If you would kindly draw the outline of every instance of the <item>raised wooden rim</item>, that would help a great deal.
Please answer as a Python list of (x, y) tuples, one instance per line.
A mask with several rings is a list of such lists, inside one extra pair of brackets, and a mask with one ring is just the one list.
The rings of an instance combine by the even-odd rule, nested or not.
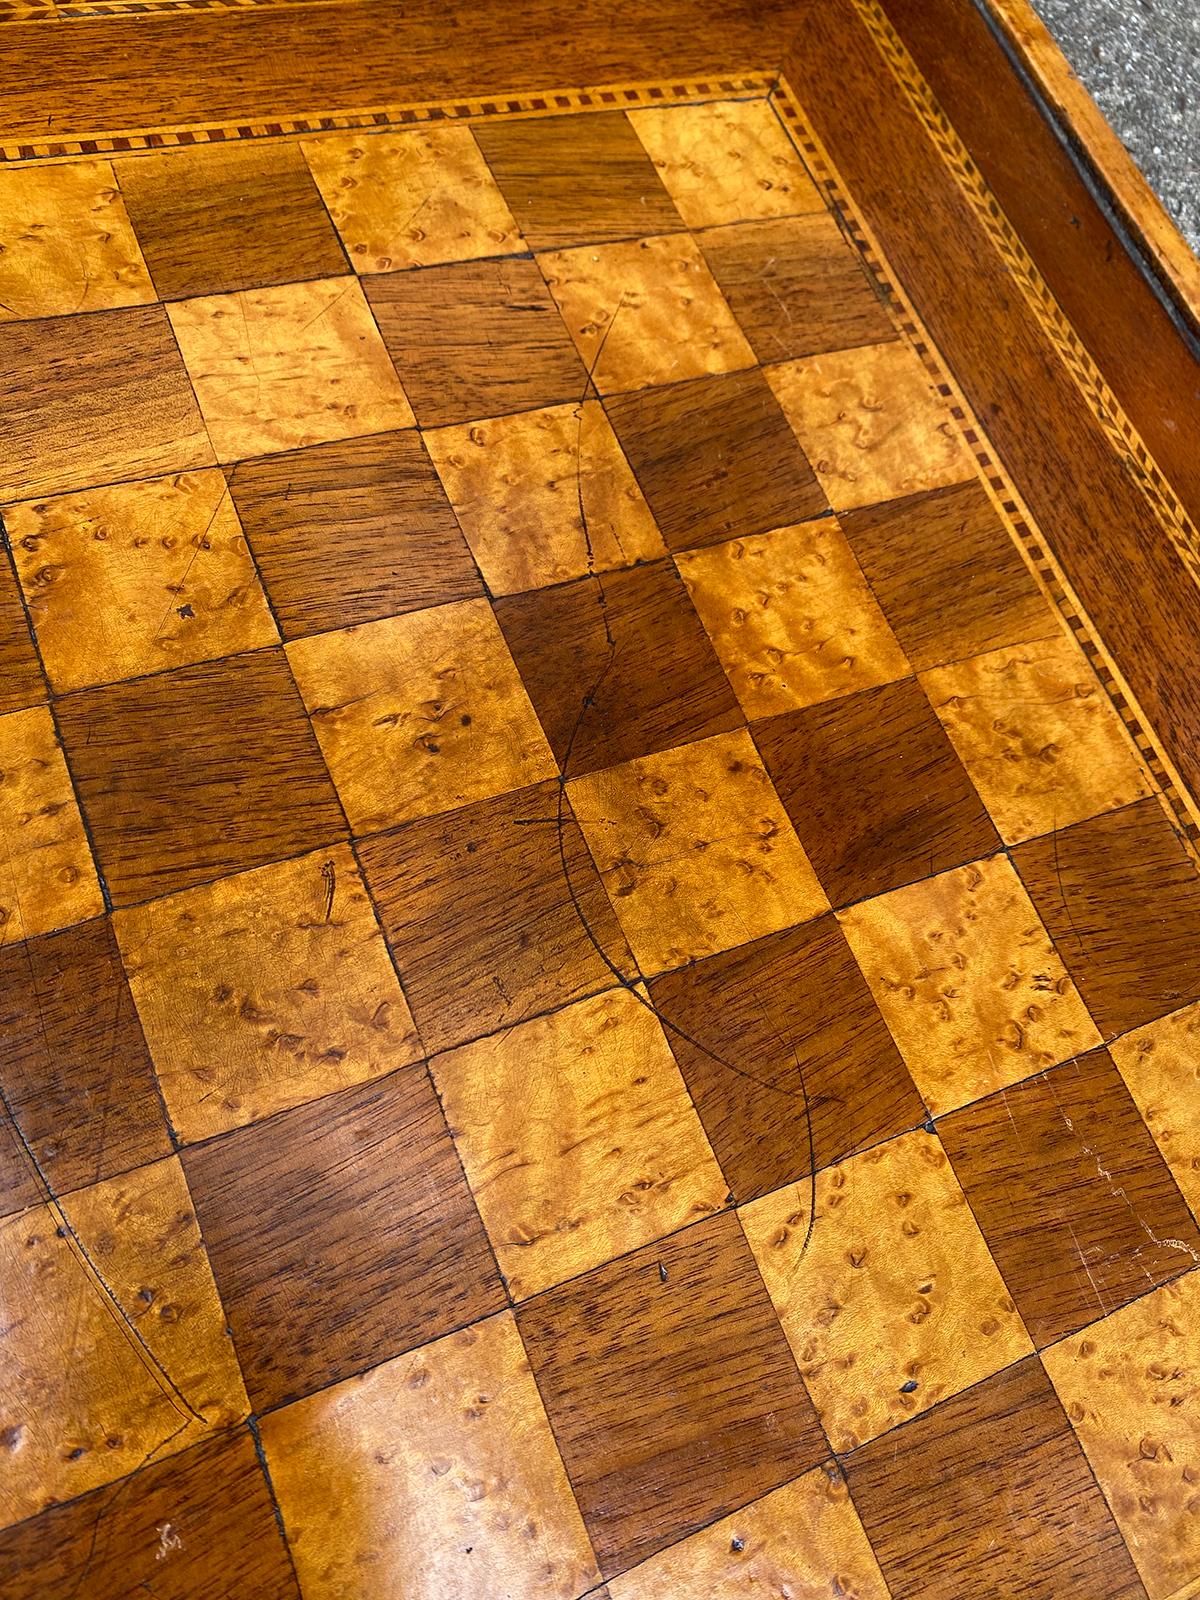
[(1135, 162), (1075, 72), (1029, 0), (975, 0), (995, 24), (1041, 98), (1044, 111), (1061, 132), (1127, 230), (1162, 286), (1194, 331), (1200, 332), (1200, 261), (1174, 223)]

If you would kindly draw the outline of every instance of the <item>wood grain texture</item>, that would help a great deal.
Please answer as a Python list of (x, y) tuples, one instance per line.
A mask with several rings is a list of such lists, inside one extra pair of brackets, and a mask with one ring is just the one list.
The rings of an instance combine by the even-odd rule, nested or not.
[(0, 830), (4, 838), (4, 860), (0, 870), (0, 948), (94, 917), (104, 910), (100, 886), (69, 774), (50, 711), (39, 706), (0, 717)]
[(303, 141), (301, 147), (356, 272), (366, 274), (519, 253), (526, 248), (521, 233), (486, 166), (471, 128), (441, 126), (394, 133), (333, 135)]
[(57, 714), (101, 865), (116, 904), (125, 905), (322, 845), (345, 835), (345, 820), (281, 650), (263, 650), (212, 664), (195, 666), (69, 696), (59, 702)]
[(877, 895), (992, 853), (1001, 843), (990, 818), (916, 679), (904, 679), (769, 719), (755, 726), (754, 739), (795, 829), (832, 905)]
[(46, 699), (46, 686), (31, 636), (5, 537), (6, 547), (0, 551), (0, 713), (24, 708)]
[(1106, 1051), (1100, 1049), (954, 1114), (939, 1125), (945, 1147), (1012, 1294), (1038, 1348), (1070, 1334), (1192, 1265), (1200, 1248), (1200, 1233)]
[(678, 554), (675, 563), (748, 719), (764, 718), (908, 676), (909, 666), (834, 519), (805, 523)]
[(153, 302), (155, 293), (110, 162), (84, 160), (51, 167), (4, 170), (0, 179), (0, 321), (66, 315)]
[(820, 352), (881, 343), (895, 337), (895, 330), (860, 263), (828, 214), (823, 211), (730, 227), (707, 228), (697, 234), (697, 242), (716, 281), (761, 363), (784, 361)]
[(839, 913), (839, 922), (929, 1110), (937, 1116), (1080, 1053), (1099, 1042), (1099, 1033), (1009, 861), (997, 855), (892, 892)]
[(300, 1600), (300, 1594), (249, 1431), (240, 1427), (168, 1459), (148, 1461), (128, 1488), (101, 1489), (0, 1534), (0, 1581), (11, 1600), (41, 1600), (46, 1594), (86, 1592), (89, 1600), (123, 1600), (150, 1585), (160, 1600), (226, 1600), (232, 1585), (247, 1584), (261, 1600)]
[(1146, 800), (1016, 848), (1012, 856), (1033, 901), (1106, 1038), (1164, 1015), (1200, 997), (1200, 882), (1195, 867), (1154, 800)]
[(55, 1193), (65, 1193), (169, 1154), (172, 1147), (155, 1084), (153, 1069), (108, 919), (99, 918), (59, 933), (0, 950), (0, 1038), (4, 1039), (0, 1086), (19, 1133), (15, 1137), (5, 1113), (0, 1162), (0, 1212), (7, 1213), (44, 1199), (46, 1182)]
[(1142, 799), (1152, 791), (1127, 734), (1083, 656), (1067, 637), (1061, 636), (1013, 648), (1009, 647), (922, 674), (922, 684), (1006, 844), (1017, 843)]
[(534, 1299), (516, 1312), (521, 1333), (602, 1571), (607, 1578), (776, 1486), (824, 1457), (825, 1442), (736, 1220), (725, 1214)]
[[(263, 1441), (305, 1600), (385, 1600), (394, 1594), (395, 1573), (404, 1573), (405, 1595), (413, 1600), (455, 1600), (460, 1595), (518, 1593), (542, 1600), (577, 1600), (600, 1577), (513, 1318), (505, 1312), (274, 1413), (263, 1421)], [(353, 1473), (355, 1494), (345, 1496), (345, 1472)]]
[(572, 777), (736, 728), (744, 722), (738, 705), (681, 581), (669, 562), (661, 561), (638, 568), (497, 600), (494, 612), (560, 766)]
[(173, 1126), (184, 1141), (202, 1139), (376, 1077), (417, 1058), (420, 1044), (349, 847), (341, 844), (289, 862), (263, 867), (116, 914), (115, 925), (137, 1009)]
[(322, 445), (239, 463), (229, 476), (231, 494), (284, 637), (291, 638), (350, 626), (451, 601), (477, 597), (482, 591), (473, 561), (417, 432), (408, 430)]
[(375, 275), (366, 281), (366, 293), (381, 333), (422, 427), (454, 424), (569, 401), (578, 403), (587, 395), (588, 379), (536, 264), (526, 258), (461, 263), (420, 272)]
[(60, 693), (278, 643), (278, 635), (222, 472), (211, 469), (170, 478), (148, 480), (11, 506), (5, 514), (15, 560), (39, 646), (53, 688)]
[(648, 975), (733, 947), (819, 915), (829, 905), (747, 733), (743, 730), (646, 757), (570, 782), (571, 803), (623, 931), (642, 972)]
[(1195, 1483), (1200, 1473), (1197, 1368), (1200, 1363), (1200, 1275), (1193, 1271), (1118, 1311), (1078, 1337), (1065, 1340), (1045, 1352), (1042, 1360), (1125, 1538), (1151, 1600), (1168, 1600), (1177, 1593), (1186, 1596), (1200, 1578), (1200, 1538), (1195, 1521)]
[(213, 464), (212, 449), (164, 309), (152, 306), (94, 313), (85, 319), (57, 318), (0, 324), (0, 404), (7, 421), (0, 443), (0, 500), (9, 501), (135, 477), (183, 471)]
[[(564, 802), (559, 830), (559, 784), (550, 781), (447, 812), (362, 841), (357, 849), (426, 1048), (440, 1051), (607, 988), (613, 978), (609, 960), (627, 977), (634, 971), (627, 946), (568, 802)], [(554, 835), (561, 836), (562, 858)]]
[(949, 1400), (892, 1438), (884, 1437), (851, 1456), (846, 1466), (851, 1492), (894, 1600), (951, 1600), (968, 1592), (982, 1600), (1006, 1600), (1014, 1594), (1060, 1596), (1067, 1600), (1143, 1600), (1144, 1592), (1121, 1537), (1037, 1358), (1033, 1357)]
[(182, 1158), (255, 1410), (273, 1407), (354, 1374), (500, 1308), (505, 1297), (425, 1068), (412, 1065), (385, 1078), (186, 1150)]
[(807, 1245), (810, 1205), (807, 1185), (791, 1185), (744, 1207), (738, 1215), (833, 1451), (842, 1456), (1031, 1353), (1030, 1339), (937, 1136), (921, 1128), (859, 1154), (821, 1174), (816, 1186), (816, 1223)]
[(921, 671), (1008, 646), (1056, 637), (1059, 629), (1052, 609), (1038, 589), (1013, 540), (978, 483), (966, 483), (847, 513), (839, 520), (852, 549), (915, 670)]
[(480, 598), (289, 642), (287, 653), (339, 795), (356, 833), (369, 833), (414, 817), (429, 815), (542, 780), (554, 772), (553, 757), (488, 603)]
[(858, 507), (972, 479), (973, 463), (917, 357), (907, 346), (896, 342), (804, 358), (767, 369), (768, 379), (834, 510)]
[(806, 1600), (839, 1593), (862, 1600), (888, 1600), (888, 1592), (838, 1469), (830, 1463), (815, 1468), (781, 1488), (686, 1539), (609, 1583), (610, 1600), (672, 1600), (681, 1593), (722, 1597), (761, 1590)]
[(724, 1205), (726, 1186), (658, 1022), (636, 994), (620, 988), (434, 1058), (429, 1065), (456, 1145), (513, 1301), (522, 1300), (713, 1214)]
[(356, 280), (335, 278), (173, 302), (167, 310), (219, 460), (224, 461), (406, 427), (414, 416)]
[(644, 147), (626, 116), (601, 113), (482, 124), (475, 135), (491, 170), (519, 222), (526, 240), (534, 251), (552, 250), (586, 242), (602, 242), (661, 234), (684, 226)]
[(538, 264), (597, 391), (605, 395), (751, 367), (755, 359), (691, 236), (669, 235), (539, 254)]
[(1193, 1005), (1132, 1031), (1109, 1044), (1109, 1052), (1135, 1102), (1139, 1112), (1195, 1216), (1200, 1221), (1200, 1092), (1200, 1008)]
[(757, 220), (819, 210), (822, 202), (780, 123), (764, 102), (728, 102), (724, 103), (633, 111), (629, 117), (689, 228), (747, 220)]
[(678, 551), (791, 525), (827, 510), (824, 496), (761, 373), (754, 371), (648, 389), (607, 400), (606, 410), (669, 548)]
[(121, 159), (114, 164), (123, 197), (159, 296), (165, 300), (335, 276), (347, 270), (345, 258), (299, 149), (294, 144), (268, 143), (201, 147)]
[(653, 978), (648, 989), (665, 1022), (667, 1038), (735, 1199), (742, 1202), (807, 1176), (814, 1163), (818, 1171), (856, 1150), (916, 1126), (926, 1115), (921, 1101), (834, 919), (827, 916)]
[(227, 1334), (225, 1318), (178, 1158), (170, 1158), (83, 1189), (58, 1206), (39, 1205), (0, 1224), (0, 1282), (5, 1303), (20, 1310), (4, 1329), (5, 1360), (21, 1375), (20, 1390), (6, 1394), (4, 1408), (9, 1458), (0, 1500), (0, 1520), (6, 1525), (135, 1471), (150, 1456), (176, 1452), (240, 1420), (249, 1412), (236, 1354)]
[(590, 400), (580, 405), (563, 405), (426, 432), (425, 442), (491, 595), (507, 595), (663, 557), (666, 551), (652, 516), (601, 405)]

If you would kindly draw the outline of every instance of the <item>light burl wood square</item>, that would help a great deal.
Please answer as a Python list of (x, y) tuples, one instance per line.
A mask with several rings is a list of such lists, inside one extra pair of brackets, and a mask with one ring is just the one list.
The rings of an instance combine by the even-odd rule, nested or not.
[(6, 1446), (5, 1472), (0, 1481), (0, 1524), (5, 1525), (121, 1477), (152, 1460), (176, 1453), (245, 1417), (250, 1407), (179, 1159), (172, 1157), (74, 1193), (58, 1206), (37, 1205), (0, 1223), (0, 1302), (10, 1309), (0, 1336), (0, 1359), (6, 1375), (0, 1406), (0, 1434)]
[(333, 780), (356, 833), (372, 832), (413, 817), (430, 815), (535, 783), (557, 774), (553, 755), (487, 600), (451, 604), (287, 643), (287, 654)]
[(636, 994), (620, 988), (434, 1058), (430, 1065), (470, 1185), (513, 1299), (520, 1300), (637, 1248), (723, 1207), (727, 1188), (658, 1021)]
[(1187, 1007), (1130, 1032), (1110, 1043), (1109, 1052), (1193, 1214), (1200, 1220), (1200, 1004)]
[(921, 682), (1005, 843), (1017, 843), (1131, 803), (1152, 792), (1119, 718), (1083, 656), (1068, 638), (1058, 635), (1038, 641), (1007, 647), (921, 674)]
[(662, 971), (808, 920), (828, 909), (829, 904), (747, 732), (740, 731), (641, 758), (570, 783), (571, 802), (615, 912), (643, 974)]
[(568, 404), (425, 432), (424, 441), (488, 587), (493, 594), (516, 593), (665, 556), (665, 546), (623, 452), (599, 403), (590, 400), (582, 405)]
[(0, 321), (67, 315), (153, 302), (156, 296), (110, 162), (99, 160), (30, 167), (10, 167), (0, 172)]
[(859, 1600), (890, 1600), (890, 1595), (840, 1472), (833, 1466), (819, 1466), (770, 1494), (654, 1556), (640, 1566), (608, 1582), (609, 1600), (679, 1600), (685, 1596), (715, 1600), (739, 1600), (742, 1596), (788, 1597), (792, 1600), (821, 1600), (827, 1596), (847, 1596)]
[(0, 716), (0, 945), (14, 943), (102, 914), (105, 906), (68, 771), (49, 710), (42, 706)]
[(755, 358), (692, 237), (678, 234), (542, 254), (537, 259), (575, 345), (599, 392), (609, 394), (755, 366)]
[(1031, 1342), (937, 1136), (919, 1129), (851, 1158), (817, 1177), (816, 1222), (807, 1244), (810, 1192), (807, 1183), (791, 1185), (743, 1208), (739, 1216), (834, 1452), (847, 1452), (1031, 1353)]
[(337, 845), (292, 861), (266, 866), (114, 914), (114, 926), (140, 1020), (173, 1125), (183, 1141), (199, 1140), (378, 1076), (420, 1056), (419, 1041), (350, 848)]
[(676, 555), (676, 565), (748, 719), (763, 718), (908, 676), (910, 667), (836, 522), (826, 518)]
[(863, 506), (969, 480), (975, 476), (974, 463), (950, 415), (916, 355), (903, 343), (893, 342), (800, 359), (765, 369), (766, 375), (834, 510)]
[(1100, 1044), (1100, 1036), (1008, 858), (997, 855), (910, 885), (838, 913), (838, 920), (929, 1111), (937, 1116), (1022, 1080)]
[(279, 643), (279, 637), (222, 472), (213, 469), (20, 504), (5, 511), (13, 555), (48, 675), (58, 692), (109, 682)]
[(536, 1600), (575, 1600), (599, 1582), (599, 1572), (512, 1315), (507, 1311), (268, 1415), (261, 1422), (263, 1444), (305, 1600), (430, 1600), (511, 1595)]
[(358, 273), (374, 273), (522, 252), (526, 244), (469, 128), (450, 125), (417, 130), (372, 134), (357, 132), (301, 141), (302, 150), (352, 262)]
[(1151, 1600), (1183, 1600), (1200, 1593), (1200, 1519), (1197, 1514), (1200, 1485), (1200, 1272), (1192, 1271), (1043, 1352), (1043, 1363), (1118, 1523)]
[(356, 278), (335, 278), (173, 302), (167, 309), (218, 460), (223, 462), (411, 426), (413, 414)]
[(822, 200), (779, 119), (766, 100), (631, 110), (628, 116), (685, 222), (692, 228), (793, 215), (824, 209)]

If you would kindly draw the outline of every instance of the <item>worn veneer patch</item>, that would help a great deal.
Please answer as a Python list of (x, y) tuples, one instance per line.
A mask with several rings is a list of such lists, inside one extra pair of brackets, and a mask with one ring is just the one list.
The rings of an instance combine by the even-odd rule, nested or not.
[(937, 1116), (1099, 1044), (1098, 1031), (1021, 883), (1006, 857), (994, 856), (901, 888), (838, 913), (841, 926), (929, 1110)]
[(277, 643), (279, 637), (222, 472), (211, 469), (164, 479), (151, 479), (16, 505), (5, 512), (14, 558), (50, 681), (58, 692), (131, 677)]
[(554, 760), (499, 627), (486, 600), (470, 600), (288, 643), (288, 657), (340, 796), (356, 832), (369, 833), (418, 816), (429, 815), (545, 779), (555, 772)]
[(178, 1158), (169, 1158), (78, 1191), (58, 1205), (41, 1204), (0, 1224), (0, 1286), (5, 1304), (23, 1308), (2, 1334), (5, 1359), (20, 1385), (8, 1386), (2, 1402), (4, 1435), (13, 1441), (0, 1494), (0, 1519), (6, 1525), (138, 1469), (149, 1456), (177, 1452), (244, 1417), (249, 1409), (236, 1356)]
[(810, 1230), (810, 1191), (806, 1184), (791, 1185), (743, 1208), (739, 1215), (807, 1387), (835, 1452), (844, 1454), (1031, 1353), (1031, 1342), (938, 1138), (920, 1128), (848, 1159), (817, 1177), (815, 1222)]
[(523, 238), (487, 166), (471, 128), (448, 125), (381, 133), (352, 132), (302, 140), (301, 147), (356, 272), (369, 274), (517, 253), (526, 248)]
[[(393, 1600), (397, 1573), (413, 1575), (412, 1595), (431, 1600), (454, 1595), (520, 1593), (552, 1600), (572, 1600), (593, 1588), (600, 1575), (512, 1315), (506, 1311), (263, 1418), (262, 1437), (283, 1520), (306, 1600), (341, 1600), (351, 1591), (361, 1600)], [(347, 1473), (351, 1474), (356, 1492), (346, 1495)]]
[(660, 1025), (639, 994), (622, 987), (433, 1059), (431, 1068), (447, 1119), (511, 1296), (519, 1301), (720, 1210), (728, 1192)]

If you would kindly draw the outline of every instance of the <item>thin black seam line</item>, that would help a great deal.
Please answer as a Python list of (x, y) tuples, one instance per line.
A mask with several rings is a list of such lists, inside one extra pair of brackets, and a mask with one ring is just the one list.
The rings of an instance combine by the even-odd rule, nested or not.
[[(984, 0), (971, 0), (1020, 84), (1054, 138), (1066, 154), (1085, 191), (1162, 308), (1194, 360), (1200, 361), (1200, 331), (1193, 325), (1190, 314), (1181, 307), (1168, 274), (1164, 277), (1150, 253), (1140, 245), (1136, 230), (1128, 222), (1102, 167), (1090, 159), (1085, 142), (1072, 136), (1066, 116), (1060, 117)], [(992, 185), (984, 176), (983, 164), (951, 121), (951, 125), (993, 194)], [(1178, 233), (1178, 227), (1163, 207), (1164, 213)], [(1091, 96), (1081, 77), (1080, 85)], [(1001, 207), (1005, 220), (1011, 222)]]
[(246, 1420), (245, 1424), (252, 1440), (259, 1469), (266, 1489), (276, 1525), (295, 1581), (297, 1594), (303, 1594), (300, 1578), (281, 1506), (275, 1488), (267, 1454), (261, 1438), (258, 1415), (252, 1411)]
[[(417, 131), (429, 127), (472, 126), (478, 123), (547, 120), (552, 116), (657, 109), (668, 110), (728, 102), (749, 103), (767, 99), (772, 84), (677, 98), (648, 99), (638, 103), (548, 106), (544, 110), (499, 108), (499, 103), (513, 98), (549, 100), (560, 95), (598, 94), (651, 87), (669, 80), (648, 80), (638, 83), (557, 88), (513, 94), (502, 91), (465, 97), (472, 103), (498, 102), (498, 109), (458, 115), (426, 116), (380, 124), (371, 119), (334, 128), (281, 126), (280, 132), (240, 132), (254, 121), (285, 124), (323, 120), (325, 113), (274, 115), (222, 122), (216, 119), (188, 124), (155, 126), (129, 131), (75, 131), (63, 133), (55, 140), (6, 140), (0, 143), (0, 167), (30, 167), (88, 160), (124, 160), (166, 155), (178, 150), (325, 138), (348, 134), (368, 136)], [(65, 151), (59, 154), (4, 157), (4, 152), (28, 145), (101, 143), (119, 137), (145, 141), (154, 135), (178, 141), (155, 146), (144, 144), (128, 150)], [(436, 110), (466, 102), (450, 100), (396, 104), (395, 110)], [(734, 76), (778, 79), (781, 68), (738, 68)], [(345, 113), (369, 119), (390, 112), (388, 105)], [(110, 13), (90, 10), (69, 20), (91, 20)], [(200, 137), (216, 131), (228, 135), (232, 129), (232, 137)], [(186, 143), (178, 137), (187, 132), (196, 136)], [(168, 14), (179, 7), (162, 7), (161, 12)], [(227, 7), (217, 9), (242, 10), (246, 7)], [(297, 0), (293, 10), (306, 2)], [(720, 76), (715, 72), (703, 81)]]

